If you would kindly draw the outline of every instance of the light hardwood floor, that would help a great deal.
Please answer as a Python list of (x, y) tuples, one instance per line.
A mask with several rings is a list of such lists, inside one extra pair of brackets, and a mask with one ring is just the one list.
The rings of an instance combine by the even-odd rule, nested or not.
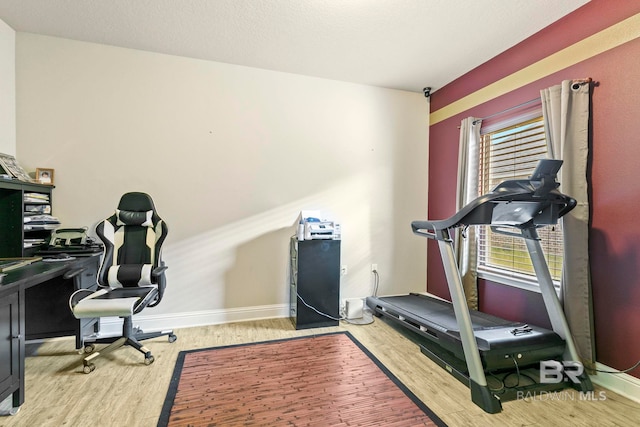
[(337, 327), (296, 331), (288, 319), (264, 320), (175, 330), (179, 340), (170, 344), (165, 337), (147, 341), (147, 346), (155, 355), (155, 363), (149, 366), (143, 364), (141, 354), (130, 348), (118, 350), (107, 358), (96, 362), (97, 368), (92, 374), (83, 374), (81, 368), (81, 357), (74, 349), (74, 341), (70, 339), (50, 340), (39, 345), (36, 354), (26, 358), (26, 401), (17, 415), (0, 417), (0, 426), (36, 426), (40, 427), (77, 426), (156, 426), (179, 351), (216, 346), (253, 342), (347, 330), (370, 351), (411, 390), (450, 426), (637, 426), (640, 419), (640, 405), (605, 389), (596, 388), (596, 397), (602, 391), (606, 400), (592, 401), (580, 400), (579, 393), (570, 390), (561, 392), (546, 399), (528, 399), (503, 403), (503, 412), (493, 415), (487, 414), (470, 402), (469, 390), (443, 370), (421, 354), (417, 346), (379, 318), (369, 325), (353, 325), (343, 322)]

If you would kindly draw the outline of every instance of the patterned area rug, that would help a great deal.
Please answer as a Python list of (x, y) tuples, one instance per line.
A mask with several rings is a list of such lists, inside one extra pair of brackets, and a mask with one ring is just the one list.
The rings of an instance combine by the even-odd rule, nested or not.
[(435, 414), (403, 385), (364, 347), (348, 333), (334, 333), (292, 339), (188, 351), (180, 353), (158, 425), (163, 426), (397, 426), (446, 426)]

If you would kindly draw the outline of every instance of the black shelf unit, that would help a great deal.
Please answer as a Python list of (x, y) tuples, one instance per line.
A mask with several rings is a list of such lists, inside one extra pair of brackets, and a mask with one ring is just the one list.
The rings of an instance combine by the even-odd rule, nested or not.
[[(47, 206), (51, 207), (53, 186), (35, 183), (24, 182), (15, 180), (0, 179), (0, 258), (33, 256), (38, 250), (40, 245), (25, 246), (25, 238), (38, 238), (43, 239), (47, 242), (53, 230), (25, 230), (24, 216), (26, 207), (36, 205)], [(46, 200), (35, 202), (25, 202), (25, 194), (35, 193), (46, 196)]]
[[(296, 329), (303, 329), (332, 326), (337, 326), (339, 322), (340, 248), (340, 240), (312, 240), (298, 241), (296, 237), (292, 237), (290, 244), (290, 317)], [(321, 314), (316, 311), (326, 314)]]

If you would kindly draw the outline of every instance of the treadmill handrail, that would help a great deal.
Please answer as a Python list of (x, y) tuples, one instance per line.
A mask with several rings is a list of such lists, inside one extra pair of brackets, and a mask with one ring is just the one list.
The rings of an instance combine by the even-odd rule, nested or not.
[[(508, 180), (501, 183), (490, 192), (480, 196), (469, 203), (449, 218), (441, 220), (424, 220), (412, 221), (411, 226), (414, 234), (437, 240), (450, 240), (449, 234), (443, 231), (458, 227), (474, 225), (497, 225), (504, 227), (527, 228), (533, 226), (541, 226), (557, 223), (558, 218), (564, 216), (576, 206), (576, 200), (558, 191), (559, 184), (555, 181), (555, 175), (546, 175), (542, 178), (535, 174), (532, 179)], [(560, 162), (555, 160), (541, 160), (537, 170), (547, 162)]]

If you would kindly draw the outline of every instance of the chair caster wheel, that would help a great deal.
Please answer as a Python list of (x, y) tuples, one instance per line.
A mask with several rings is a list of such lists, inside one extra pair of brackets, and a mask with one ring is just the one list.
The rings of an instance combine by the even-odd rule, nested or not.
[(88, 374), (94, 371), (96, 367), (92, 362), (91, 364), (85, 365), (83, 368), (83, 372), (86, 374)]
[(85, 345), (84, 349), (84, 353), (86, 354), (91, 353), (95, 350), (95, 345), (93, 344), (87, 344), (89, 345)]
[(155, 359), (154, 358), (153, 356), (147, 356), (149, 357), (145, 357), (144, 363), (146, 364), (144, 365), (149, 365), (153, 363)]
[(176, 341), (177, 340), (177, 336), (174, 334), (170, 334), (169, 336), (168, 334), (168, 339), (169, 343), (172, 343)]

